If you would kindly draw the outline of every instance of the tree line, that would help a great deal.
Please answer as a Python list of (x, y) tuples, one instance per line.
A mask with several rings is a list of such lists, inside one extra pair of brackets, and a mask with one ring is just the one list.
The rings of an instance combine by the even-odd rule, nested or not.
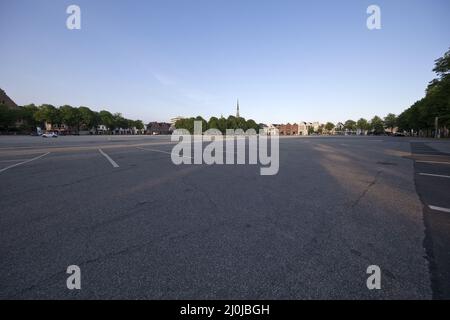
[(341, 131), (348, 132), (354, 132), (359, 131), (363, 133), (368, 133), (381, 134), (385, 132), (385, 129), (389, 128), (392, 131), (396, 126), (395, 122), (397, 117), (394, 114), (390, 113), (383, 119), (378, 116), (374, 116), (371, 120), (369, 120), (362, 118), (356, 121), (350, 119), (342, 123), (342, 127), (340, 128), (331, 122), (321, 125), (317, 131), (314, 131), (314, 128), (310, 127), (309, 133), (318, 133), (320, 134), (325, 133), (329, 133), (333, 131), (337, 132)]
[(227, 129), (242, 129), (245, 131), (249, 129), (254, 129), (258, 134), (260, 127), (255, 121), (251, 119), (247, 120), (241, 117), (236, 117), (231, 115), (227, 118), (223, 117), (218, 118), (213, 116), (207, 121), (200, 116), (180, 119), (176, 121), (175, 126), (178, 129), (185, 129), (192, 133), (194, 132), (194, 121), (202, 121), (202, 130), (203, 132), (209, 129), (219, 129), (224, 135)]
[(425, 96), (407, 109), (398, 116), (397, 123), (400, 130), (411, 132), (420, 136), (434, 136), (435, 132), (435, 119), (438, 118), (438, 128), (444, 136), (448, 136), (448, 130), (450, 126), (450, 48), (444, 55), (436, 60), (433, 70), (436, 74), (437, 78), (433, 79), (428, 85), (425, 92)]
[(128, 129), (135, 128), (139, 130), (143, 129), (145, 124), (140, 120), (132, 120), (124, 118), (120, 113), (111, 113), (105, 110), (99, 112), (93, 111), (87, 107), (73, 107), (69, 105), (65, 105), (58, 108), (49, 104), (44, 104), (40, 106), (36, 106), (31, 104), (18, 108), (11, 109), (4, 105), (0, 105), (0, 130), (5, 131), (31, 132), (36, 130), (36, 127), (44, 128), (46, 123), (50, 123), (53, 125), (59, 125), (64, 124), (70, 127), (74, 131), (78, 132), (83, 129), (87, 131), (100, 125), (104, 125), (109, 130), (113, 130), (116, 128)]

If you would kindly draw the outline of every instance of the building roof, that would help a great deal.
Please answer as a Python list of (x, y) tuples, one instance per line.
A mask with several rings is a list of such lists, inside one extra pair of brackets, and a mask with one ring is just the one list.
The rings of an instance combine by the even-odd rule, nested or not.
[(0, 88), (0, 104), (4, 104), (5, 105), (9, 108), (13, 109), (18, 108), (18, 105), (10, 98), (9, 97), (5, 92), (5, 91)]

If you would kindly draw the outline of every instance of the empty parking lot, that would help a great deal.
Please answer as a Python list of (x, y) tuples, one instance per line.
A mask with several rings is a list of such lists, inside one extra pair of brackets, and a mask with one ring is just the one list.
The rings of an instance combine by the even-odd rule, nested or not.
[[(450, 212), (450, 167), (449, 142), (404, 138), (380, 137), (288, 137), (280, 139), (280, 163), (278, 175), (261, 176), (257, 165), (173, 165), (170, 155), (173, 145), (166, 136), (95, 136), (46, 139), (38, 137), (0, 137), (0, 202), (0, 298), (45, 298), (260, 299), (354, 298), (377, 299), (449, 297), (448, 281)], [(378, 265), (382, 272), (382, 290), (367, 290), (367, 269), (369, 265)], [(82, 289), (71, 291), (66, 286), (68, 265), (79, 265), (82, 276)]]

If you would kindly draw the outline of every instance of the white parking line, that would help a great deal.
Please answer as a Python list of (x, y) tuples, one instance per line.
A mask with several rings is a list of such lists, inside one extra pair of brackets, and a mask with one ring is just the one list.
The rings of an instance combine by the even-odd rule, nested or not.
[[(138, 149), (148, 151), (157, 152), (171, 155), (173, 153), (165, 151), (156, 149), (145, 148), (139, 147), (135, 147)], [(192, 158), (194, 157), (185, 156), (181, 156), (184, 158), (194, 159)]]
[(449, 208), (445, 208), (431, 205), (429, 205), (429, 207), (430, 209), (443, 212), (450, 213), (450, 209)]
[(0, 174), (1, 173), (7, 170), (20, 165), (28, 163), (32, 161), (37, 160), (49, 154), (51, 152), (48, 152), (46, 153), (31, 159), (26, 160), (16, 164), (14, 164), (0, 170)]
[(450, 176), (446, 175), (433, 174), (425, 173), (418, 173), (419, 175), (426, 176), (437, 177), (446, 178), (450, 178)]
[(417, 163), (426, 163), (441, 164), (450, 164), (450, 162), (442, 161), (434, 161), (420, 160), (416, 160)]
[(30, 160), (28, 159), (11, 159), (9, 160), (0, 160), (1, 163), (6, 162), (20, 162)]
[(103, 151), (102, 149), (98, 149), (101, 154), (111, 163), (114, 168), (118, 168), (119, 166), (111, 157), (104, 152)]

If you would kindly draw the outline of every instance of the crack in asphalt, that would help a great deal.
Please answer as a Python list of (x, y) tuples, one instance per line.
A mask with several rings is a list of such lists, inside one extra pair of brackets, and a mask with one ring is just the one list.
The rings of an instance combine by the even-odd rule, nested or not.
[(382, 170), (378, 170), (375, 176), (374, 177), (373, 181), (370, 182), (360, 195), (350, 206), (352, 209), (357, 206), (360, 202), (366, 195), (371, 188), (377, 183), (378, 179), (382, 172)]

